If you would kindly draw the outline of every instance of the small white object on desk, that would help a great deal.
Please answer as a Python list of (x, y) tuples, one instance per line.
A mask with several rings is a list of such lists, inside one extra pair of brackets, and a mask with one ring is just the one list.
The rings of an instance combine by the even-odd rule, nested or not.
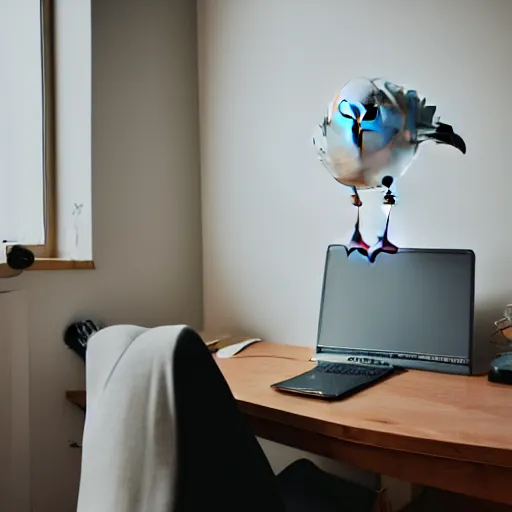
[(235, 344), (220, 349), (216, 352), (216, 356), (220, 358), (229, 358), (237, 354), (244, 349), (252, 344), (262, 341), (260, 338), (251, 338)]

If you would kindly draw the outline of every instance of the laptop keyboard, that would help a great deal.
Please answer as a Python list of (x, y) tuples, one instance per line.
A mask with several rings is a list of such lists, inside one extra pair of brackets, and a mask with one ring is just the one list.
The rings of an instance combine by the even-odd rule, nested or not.
[(389, 372), (390, 367), (377, 368), (369, 366), (363, 365), (339, 363), (321, 363), (316, 367), (319, 372), (323, 373), (354, 376), (377, 377)]

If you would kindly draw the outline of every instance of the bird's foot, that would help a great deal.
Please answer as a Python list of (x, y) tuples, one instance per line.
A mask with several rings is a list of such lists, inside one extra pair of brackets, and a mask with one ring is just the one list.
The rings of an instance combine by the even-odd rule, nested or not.
[(354, 189), (354, 193), (355, 194), (351, 195), (352, 201), (354, 206), (358, 207), (358, 208), (362, 206), (363, 203), (362, 202), (358, 193), (356, 189)]
[(398, 251), (398, 247), (389, 240), (386, 233), (383, 236), (379, 237), (377, 242), (371, 249), (368, 253), (368, 259), (370, 263), (374, 263), (377, 257), (381, 253), (396, 254)]
[(391, 209), (396, 202), (395, 197), (390, 188), (393, 182), (393, 178), (390, 176), (385, 176), (382, 181), (382, 184), (388, 188), (388, 189), (384, 197), (384, 205), (388, 207), (388, 210), (385, 227), (383, 235), (378, 237), (378, 241), (374, 244), (368, 253), (368, 259), (370, 263), (374, 263), (377, 257), (381, 253), (396, 254), (398, 251), (398, 247), (389, 240), (388, 235), (389, 224)]
[(395, 205), (396, 202), (395, 197), (390, 190), (388, 190), (385, 195), (384, 198), (384, 205), (391, 206)]
[(355, 251), (357, 251), (364, 256), (368, 257), (368, 253), (370, 246), (366, 243), (362, 237), (358, 224), (357, 223), (354, 232), (350, 242), (348, 246), (348, 255)]

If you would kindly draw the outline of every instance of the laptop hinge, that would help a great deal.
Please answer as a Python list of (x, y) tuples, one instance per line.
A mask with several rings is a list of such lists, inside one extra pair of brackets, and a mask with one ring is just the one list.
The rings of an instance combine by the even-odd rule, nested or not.
[(345, 363), (364, 364), (374, 366), (392, 366), (389, 362), (383, 359), (373, 358), (368, 357), (343, 354), (334, 354), (316, 353), (311, 359), (312, 361), (319, 362), (336, 362)]

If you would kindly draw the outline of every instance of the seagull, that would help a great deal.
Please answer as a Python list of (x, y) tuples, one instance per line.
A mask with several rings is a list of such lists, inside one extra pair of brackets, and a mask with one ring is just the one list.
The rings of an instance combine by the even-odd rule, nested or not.
[[(372, 264), (380, 252), (396, 253), (399, 248), (388, 239), (389, 220), (392, 206), (397, 202), (392, 190), (395, 180), (406, 172), (413, 160), (421, 143), (428, 141), (452, 146), (465, 155), (467, 146), (461, 136), (455, 133), (451, 125), (440, 122), (440, 117), (435, 117), (436, 106), (426, 105), (426, 99), (421, 100), (415, 90), (407, 90), (388, 81), (360, 79), (347, 84), (330, 104), (320, 128), (320, 136), (312, 138), (317, 150), (319, 159), (339, 183), (351, 188), (353, 205), (358, 209), (354, 232), (347, 249), (349, 254), (355, 251), (365, 255)], [(362, 238), (359, 226), (359, 209), (363, 205), (358, 191), (365, 189), (385, 189), (384, 202), (388, 210), (384, 232), (372, 248)]]

